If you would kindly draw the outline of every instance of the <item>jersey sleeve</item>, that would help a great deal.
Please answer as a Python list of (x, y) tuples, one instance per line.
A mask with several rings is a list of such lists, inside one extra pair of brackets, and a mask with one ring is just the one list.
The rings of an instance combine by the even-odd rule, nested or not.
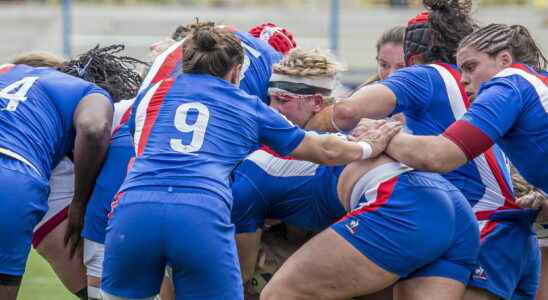
[(259, 138), (260, 143), (268, 145), (279, 154), (282, 156), (286, 156), (290, 153), (301, 143), (305, 136), (305, 132), (293, 124), (282, 115), (270, 107), (265, 104), (257, 98), (257, 113), (256, 115), (258, 124)]
[[(234, 181), (232, 185), (233, 205), (231, 212), (231, 220), (234, 225), (235, 223), (236, 233), (247, 233), (254, 232), (259, 228), (263, 226), (267, 208), (265, 202), (263, 195), (255, 185), (252, 180), (247, 177), (247, 175), (237, 169), (234, 173)], [(244, 166), (246, 163), (244, 160)]]
[(500, 78), (482, 88), (477, 97), (463, 117), (448, 128), (443, 135), (457, 144), (466, 154), (469, 160), (484, 152), (508, 132), (519, 116), (522, 110), (523, 104), (523, 100), (518, 90), (513, 85), (503, 78)]
[(434, 86), (430, 74), (425, 67), (411, 67), (407, 68), (401, 69), (393, 73), (387, 78), (379, 83), (382, 84), (389, 88), (396, 96), (397, 105), (392, 114), (403, 112), (423, 111), (429, 104), (430, 100), (433, 96)]

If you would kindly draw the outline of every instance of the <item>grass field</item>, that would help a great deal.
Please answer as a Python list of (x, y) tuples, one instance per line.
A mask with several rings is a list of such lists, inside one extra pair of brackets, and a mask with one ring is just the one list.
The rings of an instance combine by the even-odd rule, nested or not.
[(27, 265), (26, 271), (21, 288), (19, 292), (18, 300), (73, 300), (77, 298), (68, 292), (63, 286), (47, 262), (34, 251), (31, 251)]

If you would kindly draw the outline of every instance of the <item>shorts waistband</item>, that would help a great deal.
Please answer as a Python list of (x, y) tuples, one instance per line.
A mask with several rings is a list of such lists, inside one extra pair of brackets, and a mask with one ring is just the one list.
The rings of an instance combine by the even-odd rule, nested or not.
[(37, 175), (41, 175), (37, 168), (31, 163), (26, 159), (20, 155), (8, 149), (0, 147), (0, 154), (10, 157), (21, 162), (25, 164), (29, 167), (34, 171), (35, 171)]
[(357, 181), (352, 190), (350, 202), (350, 208), (353, 209), (358, 205), (362, 195), (369, 191), (377, 188), (379, 184), (389, 179), (409, 171), (412, 171), (413, 169), (401, 163), (397, 162), (393, 162), (389, 163), (383, 164), (374, 168), (368, 172)]

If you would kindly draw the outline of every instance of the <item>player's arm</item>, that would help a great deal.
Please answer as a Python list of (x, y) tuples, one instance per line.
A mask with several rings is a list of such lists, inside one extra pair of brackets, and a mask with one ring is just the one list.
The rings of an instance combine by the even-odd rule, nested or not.
[(86, 96), (82, 99), (76, 109), (73, 120), (76, 131), (74, 150), (75, 188), (73, 198), (69, 212), (69, 222), (67, 232), (65, 238), (65, 243), (69, 243), (73, 254), (80, 241), (80, 236), (83, 225), (83, 219), (87, 202), (94, 187), (95, 179), (99, 172), (107, 151), (111, 136), (111, 125), (113, 113), (112, 105), (108, 98), (101, 94), (95, 93)]
[(343, 139), (333, 135), (306, 135), (297, 148), (289, 154), (298, 159), (306, 160), (321, 164), (332, 165), (338, 165), (350, 163), (350, 162), (377, 156), (383, 151), (385, 146), (390, 140), (401, 128), (401, 124), (395, 122), (385, 123), (381, 125), (383, 133), (383, 137), (375, 137), (377, 143), (373, 144), (368, 136), (358, 138), (356, 142)]
[(394, 110), (396, 106), (396, 96), (387, 86), (380, 84), (366, 85), (348, 98), (339, 101), (327, 107), (320, 112), (311, 120), (307, 124), (307, 130), (319, 130), (323, 132), (336, 132), (340, 130), (349, 130), (355, 127), (362, 118), (367, 118), (378, 119), (383, 118), (391, 114)]
[(457, 168), (467, 162), (467, 157), (460, 147), (452, 141), (442, 135), (436, 136), (418, 136), (400, 132), (393, 138), (386, 149), (386, 153), (393, 158), (413, 168), (417, 169), (443, 173), (451, 171)]

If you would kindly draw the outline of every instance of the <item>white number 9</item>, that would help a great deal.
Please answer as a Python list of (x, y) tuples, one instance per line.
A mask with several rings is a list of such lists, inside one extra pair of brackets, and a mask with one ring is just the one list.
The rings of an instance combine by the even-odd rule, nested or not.
[[(189, 145), (183, 144), (181, 139), (176, 139), (174, 138), (170, 139), (170, 145), (173, 150), (182, 153), (190, 153), (198, 151), (202, 147), (209, 119), (209, 110), (204, 104), (196, 102), (186, 103), (179, 106), (175, 112), (174, 125), (178, 130), (185, 133), (192, 132), (192, 139)], [(196, 121), (192, 124), (187, 124), (187, 117), (189, 109), (194, 109), (198, 111), (198, 115)]]

